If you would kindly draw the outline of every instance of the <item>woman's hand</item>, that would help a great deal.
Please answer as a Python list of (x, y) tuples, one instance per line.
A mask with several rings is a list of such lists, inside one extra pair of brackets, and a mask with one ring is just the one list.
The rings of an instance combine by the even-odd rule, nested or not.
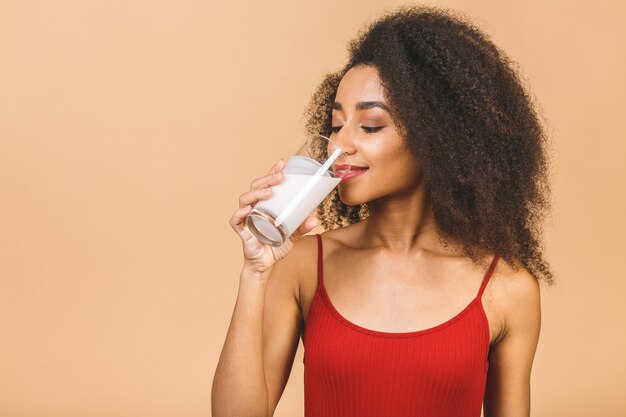
[(243, 243), (244, 261), (244, 267), (259, 274), (267, 271), (290, 251), (296, 241), (317, 226), (318, 220), (310, 215), (291, 236), (279, 247), (270, 246), (262, 243), (251, 233), (245, 224), (245, 220), (252, 207), (258, 200), (271, 198), (272, 194), (272, 186), (284, 182), (284, 175), (283, 170), (285, 163), (281, 158), (266, 175), (251, 182), (250, 190), (241, 195), (239, 199), (239, 208), (230, 219), (230, 225), (241, 238)]

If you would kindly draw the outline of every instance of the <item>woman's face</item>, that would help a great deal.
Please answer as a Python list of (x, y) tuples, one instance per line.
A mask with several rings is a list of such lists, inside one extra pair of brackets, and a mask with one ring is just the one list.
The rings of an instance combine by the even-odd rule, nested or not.
[(419, 184), (420, 172), (417, 162), (406, 147), (402, 138), (388, 111), (377, 69), (373, 66), (360, 65), (350, 68), (340, 82), (333, 105), (332, 116), (332, 132), (330, 139), (342, 148), (348, 155), (352, 165), (368, 168), (365, 172), (339, 183), (338, 191), (343, 204), (352, 205), (363, 204), (386, 196), (400, 196), (414, 190)]

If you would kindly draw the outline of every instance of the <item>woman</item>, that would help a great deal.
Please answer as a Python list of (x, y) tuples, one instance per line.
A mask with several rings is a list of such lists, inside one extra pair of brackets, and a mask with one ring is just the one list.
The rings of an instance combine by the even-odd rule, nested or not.
[(317, 217), (309, 217), (280, 249), (263, 245), (244, 227), (244, 218), (257, 200), (271, 197), (271, 187), (282, 182), (282, 159), (244, 193), (230, 223), (243, 241), (244, 262), (236, 306), (214, 379), (212, 397), (213, 416), (272, 416), (287, 382), (301, 335), (304, 343), (305, 416), (480, 416), (482, 405), (486, 416), (528, 416), (530, 412), (530, 373), (540, 331), (540, 294), (538, 280), (554, 281), (539, 242), (540, 225), (549, 207), (545, 132), (510, 60), (480, 31), (456, 12), (426, 7), (401, 8), (372, 23), (349, 47), (349, 61), (341, 71), (327, 76), (314, 95), (307, 112), (309, 132), (328, 135), (347, 152), (353, 165), (363, 167), (364, 172), (342, 183), (315, 212), (327, 232), (304, 237), (319, 224)]

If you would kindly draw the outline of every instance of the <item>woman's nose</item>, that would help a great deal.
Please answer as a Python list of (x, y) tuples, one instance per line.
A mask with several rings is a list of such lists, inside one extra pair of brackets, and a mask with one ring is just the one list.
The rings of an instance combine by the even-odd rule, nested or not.
[(344, 152), (349, 155), (354, 154), (356, 149), (352, 140), (351, 140), (349, 132), (342, 128), (342, 129), (333, 136), (329, 144), (330, 149), (328, 150), (330, 155), (338, 146)]

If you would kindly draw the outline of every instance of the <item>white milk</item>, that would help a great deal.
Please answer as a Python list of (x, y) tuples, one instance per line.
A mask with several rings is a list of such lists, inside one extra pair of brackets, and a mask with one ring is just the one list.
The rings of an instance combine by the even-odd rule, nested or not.
[[(288, 216), (282, 221), (282, 226), (286, 235), (289, 236), (299, 227), (309, 214), (316, 208), (341, 180), (341, 178), (334, 178), (327, 174), (318, 178), (307, 193)], [(296, 196), (315, 175), (307, 175), (286, 173), (287, 168), (283, 171), (284, 179), (282, 183), (272, 186), (273, 192), (271, 198), (258, 201), (254, 208), (272, 216), (275, 220), (279, 217), (281, 213)], [(267, 237), (275, 241), (280, 241), (280, 235), (274, 226), (273, 223), (258, 216), (253, 216), (252, 219), (256, 228)]]

